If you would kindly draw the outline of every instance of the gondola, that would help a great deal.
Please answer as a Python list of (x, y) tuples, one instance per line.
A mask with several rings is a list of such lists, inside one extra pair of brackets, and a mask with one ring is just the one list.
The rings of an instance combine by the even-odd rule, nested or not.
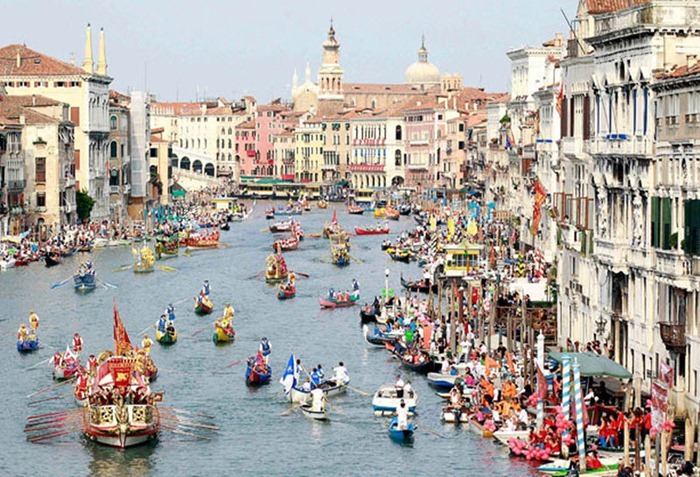
[(377, 346), (385, 347), (386, 343), (392, 343), (399, 340), (402, 336), (402, 332), (382, 332), (374, 322), (373, 324), (367, 324), (363, 325), (363, 334), (366, 341), (370, 344)]
[(400, 261), (406, 263), (410, 263), (414, 256), (411, 250), (404, 249), (388, 248), (385, 252), (395, 261)]
[(59, 255), (57, 254), (47, 254), (45, 257), (45, 265), (48, 269), (48, 267), (52, 267), (61, 263), (61, 259)]
[(377, 316), (379, 316), (380, 312), (379, 308), (376, 306), (368, 306), (363, 307), (360, 311), (361, 324), (373, 323), (377, 321)]
[(338, 300), (337, 298), (323, 297), (319, 297), (319, 302), (322, 308), (339, 308), (352, 306), (359, 300), (360, 296), (359, 294), (348, 295), (347, 299)]
[(414, 437), (415, 425), (411, 422), (408, 423), (407, 429), (401, 430), (398, 429), (398, 419), (395, 417), (389, 421), (389, 432), (391, 439), (400, 442), (408, 442), (412, 441)]
[(194, 310), (196, 314), (203, 315), (207, 315), (212, 313), (213, 309), (213, 304), (208, 297), (204, 297), (204, 298), (200, 295), (196, 301), (194, 306)]
[(278, 289), (277, 298), (281, 300), (284, 300), (289, 299), (295, 297), (296, 293), (296, 287), (294, 286), (290, 288), (292, 289)]
[(355, 227), (356, 235), (376, 235), (387, 234), (391, 231), (388, 226), (386, 227)]
[(264, 385), (269, 383), (272, 375), (272, 370), (270, 366), (266, 364), (266, 372), (260, 369), (260, 366), (255, 364), (255, 358), (251, 358), (248, 362), (245, 374), (246, 384), (250, 386), (259, 386)]
[(348, 206), (348, 213), (354, 215), (362, 215), (365, 211), (365, 209), (361, 207), (353, 205), (349, 205), (351, 206)]
[(432, 287), (433, 293), (437, 293), (438, 289), (437, 284), (433, 284), (431, 285), (429, 280), (413, 281), (406, 281), (401, 274), (401, 284), (404, 288), (414, 292), (429, 293)]
[(291, 219), (286, 221), (276, 222), (269, 226), (269, 231), (273, 233), (285, 232), (289, 232), (292, 230), (294, 222)]

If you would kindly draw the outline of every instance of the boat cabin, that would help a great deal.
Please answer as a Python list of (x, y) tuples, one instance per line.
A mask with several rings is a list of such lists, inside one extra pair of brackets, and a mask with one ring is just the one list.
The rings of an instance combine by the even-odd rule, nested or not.
[(229, 198), (212, 198), (212, 204), (213, 208), (217, 211), (228, 210), (232, 210), (233, 204), (235, 201), (235, 199)]
[(448, 277), (462, 277), (466, 276), (473, 270), (478, 270), (481, 253), (484, 246), (477, 244), (462, 244), (458, 245), (445, 245), (446, 258), (445, 265), (445, 275)]

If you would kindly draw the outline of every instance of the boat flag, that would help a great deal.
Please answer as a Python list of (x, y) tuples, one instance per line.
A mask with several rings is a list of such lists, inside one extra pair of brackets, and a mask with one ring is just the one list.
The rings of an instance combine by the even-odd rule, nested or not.
[(336, 225), (338, 224), (337, 215), (336, 211), (334, 210), (333, 216), (331, 221), (331, 225)]
[(296, 384), (296, 376), (297, 372), (296, 367), (295, 355), (291, 354), (288, 363), (285, 370), (280, 379), (280, 383), (284, 385), (285, 394), (288, 394), (293, 386)]
[(113, 330), (114, 338), (114, 347), (116, 355), (124, 355), (125, 352), (133, 350), (133, 347), (118, 311), (115, 302), (114, 307), (114, 332)]

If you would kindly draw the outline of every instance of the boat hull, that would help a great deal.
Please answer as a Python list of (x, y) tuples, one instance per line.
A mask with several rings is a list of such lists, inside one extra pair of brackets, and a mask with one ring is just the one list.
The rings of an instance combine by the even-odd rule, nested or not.
[(161, 332), (158, 330), (156, 330), (156, 341), (163, 346), (167, 346), (175, 344), (177, 341), (177, 331), (172, 335), (166, 332)]
[(364, 229), (359, 227), (355, 227), (355, 231), (356, 235), (380, 235), (387, 234), (391, 231), (390, 230), (389, 228), (379, 229)]
[(269, 383), (272, 375), (272, 371), (271, 367), (268, 367), (268, 373), (263, 374), (258, 372), (249, 366), (246, 370), (246, 384), (250, 386), (261, 386)]
[(349, 300), (345, 301), (341, 301), (333, 300), (326, 298), (319, 297), (319, 301), (321, 308), (340, 308), (354, 306), (360, 297), (358, 293), (357, 295), (350, 295)]
[(413, 441), (414, 436), (415, 426), (413, 423), (408, 423), (408, 429), (398, 430), (398, 422), (397, 418), (392, 418), (389, 423), (389, 434), (392, 440), (399, 442), (408, 442)]
[(196, 314), (203, 315), (207, 315), (212, 313), (213, 309), (213, 304), (209, 303), (210, 304), (199, 301), (195, 304), (194, 310)]
[[(326, 396), (327, 397), (332, 397), (346, 392), (348, 383), (338, 384), (332, 381), (327, 381), (321, 384), (321, 388)], [(301, 403), (310, 399), (310, 392), (299, 388), (293, 387), (287, 395), (287, 400), (293, 403)]]
[(39, 345), (38, 339), (33, 340), (17, 340), (17, 350), (23, 353), (32, 352), (38, 349)]
[(277, 297), (278, 299), (283, 300), (294, 298), (296, 294), (296, 290), (295, 289), (291, 291), (288, 291), (278, 290)]
[(312, 410), (312, 404), (305, 404), (300, 407), (303, 415), (308, 418), (315, 420), (324, 421), (329, 419), (329, 410), (325, 409), (318, 411)]
[(375, 394), (372, 401), (373, 411), (376, 416), (385, 416), (394, 415), (402, 400), (405, 402), (410, 414), (415, 413), (418, 402), (418, 394), (414, 391), (411, 396), (398, 397), (396, 389), (393, 385), (383, 385)]

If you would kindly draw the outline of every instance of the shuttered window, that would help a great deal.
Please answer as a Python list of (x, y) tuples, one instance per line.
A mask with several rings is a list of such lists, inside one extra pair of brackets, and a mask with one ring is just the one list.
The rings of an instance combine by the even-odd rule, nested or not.
[(656, 197), (651, 197), (651, 243), (652, 247), (659, 247), (660, 245), (659, 231), (660, 223), (660, 198)]
[(671, 249), (671, 236), (672, 232), (671, 217), (671, 198), (662, 198), (661, 201), (661, 247), (665, 250)]
[(685, 222), (685, 230), (684, 249), (686, 253), (696, 256), (700, 256), (700, 200), (689, 200), (684, 202)]

